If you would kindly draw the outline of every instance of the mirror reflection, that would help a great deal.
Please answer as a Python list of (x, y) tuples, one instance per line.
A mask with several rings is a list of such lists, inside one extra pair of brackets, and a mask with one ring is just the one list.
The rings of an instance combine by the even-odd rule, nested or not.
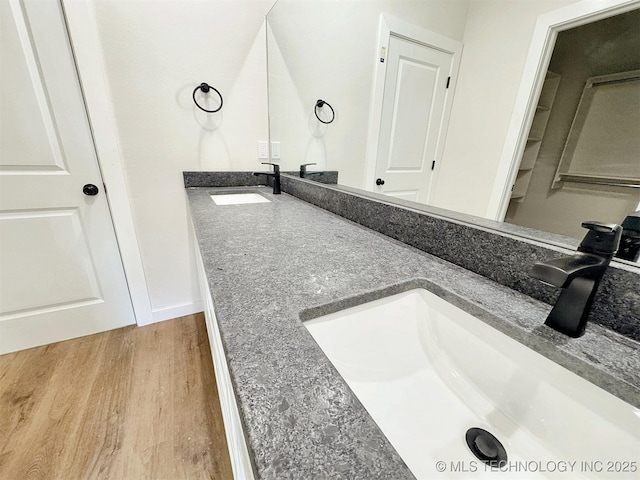
[[(639, 131), (640, 87), (636, 70), (640, 70), (640, 9), (622, 13), (559, 33), (521, 156), (515, 160), (513, 183), (500, 185), (497, 178), (518, 91), (537, 17), (572, 2), (433, 0), (278, 0), (267, 17), (270, 138), (279, 144), (279, 162), (283, 171), (297, 171), (305, 163), (307, 172), (337, 170), (339, 184), (467, 214), (499, 220), (576, 239), (584, 237), (581, 221), (594, 220), (620, 224), (640, 208), (640, 141), (627, 132)], [(607, 116), (589, 120), (589, 125), (619, 125), (588, 132), (583, 138), (623, 131), (626, 142), (611, 155), (591, 162), (603, 168), (586, 169), (591, 178), (569, 177), (560, 165), (588, 80), (624, 72), (628, 79), (608, 88), (626, 93), (618, 103), (627, 107), (606, 111)], [(501, 205), (491, 204), (496, 191), (511, 190)], [(605, 136), (600, 144), (612, 144)], [(573, 170), (581, 163), (573, 160)]]

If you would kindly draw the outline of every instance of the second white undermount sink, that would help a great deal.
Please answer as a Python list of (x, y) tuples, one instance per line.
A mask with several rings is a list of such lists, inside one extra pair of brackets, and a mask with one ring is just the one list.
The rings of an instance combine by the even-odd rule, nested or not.
[(268, 203), (271, 201), (258, 193), (223, 193), (219, 194), (210, 194), (210, 196), (216, 205), (234, 205), (243, 204), (264, 203)]
[[(507, 336), (466, 312), (424, 289), (416, 289), (305, 322), (305, 326), (411, 470), (418, 479), (447, 478), (463, 479), (605, 478), (618, 479), (637, 478), (640, 460), (640, 410), (614, 396)], [(504, 447), (508, 459), (502, 468), (492, 468), (472, 453), (474, 445), (493, 455), (494, 446), (481, 439), (470, 447), (466, 434), (476, 427), (491, 433)]]

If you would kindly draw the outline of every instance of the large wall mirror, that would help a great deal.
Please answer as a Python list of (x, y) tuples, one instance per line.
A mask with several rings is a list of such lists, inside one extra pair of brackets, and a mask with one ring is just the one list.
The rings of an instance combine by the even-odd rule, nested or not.
[[(282, 170), (297, 171), (303, 163), (309, 171), (338, 170), (338, 184), (421, 204), (525, 227), (521, 234), (574, 246), (585, 233), (579, 224), (586, 219), (618, 223), (640, 208), (640, 182), (626, 182), (624, 186), (553, 181), (587, 80), (592, 77), (640, 70), (640, 1), (610, 0), (586, 20), (564, 20), (551, 27), (535, 63), (530, 54), (541, 17), (585, 2), (563, 0), (549, 2), (499, 0), (479, 2), (461, 0), (278, 0), (267, 17), (268, 73), (270, 140), (277, 143)], [(635, 175), (633, 159), (626, 161), (626, 176), (640, 180), (640, 158), (636, 158), (638, 171)], [(624, 125), (640, 131), (636, 117)], [(526, 96), (522, 91), (528, 74), (530, 79)], [(329, 104), (318, 107), (318, 99)], [(513, 133), (515, 121), (520, 132)]]

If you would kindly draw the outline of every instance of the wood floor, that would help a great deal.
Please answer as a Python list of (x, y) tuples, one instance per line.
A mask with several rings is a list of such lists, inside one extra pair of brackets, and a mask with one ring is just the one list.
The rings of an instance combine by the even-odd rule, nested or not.
[(41, 479), (208, 479), (225, 480), (233, 478), (226, 443), (208, 341), (203, 316), (198, 314), (143, 327), (129, 327), (86, 337), (0, 356), (0, 480)]

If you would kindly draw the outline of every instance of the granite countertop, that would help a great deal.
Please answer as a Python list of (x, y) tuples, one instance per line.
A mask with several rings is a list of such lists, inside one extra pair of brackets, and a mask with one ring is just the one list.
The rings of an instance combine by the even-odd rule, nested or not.
[[(200, 187), (186, 189), (192, 218), (211, 293), (232, 380), (258, 479), (283, 479), (329, 478), (334, 479), (415, 478), (302, 324), (301, 317), (310, 318), (416, 287), (426, 288), (636, 407), (640, 407), (640, 344), (592, 323), (583, 337), (573, 340), (542, 325), (552, 307), (445, 261), (356, 224), (289, 195), (273, 195), (268, 187), (211, 188)], [(246, 205), (216, 206), (208, 193), (238, 192), (259, 192), (272, 202)]]

